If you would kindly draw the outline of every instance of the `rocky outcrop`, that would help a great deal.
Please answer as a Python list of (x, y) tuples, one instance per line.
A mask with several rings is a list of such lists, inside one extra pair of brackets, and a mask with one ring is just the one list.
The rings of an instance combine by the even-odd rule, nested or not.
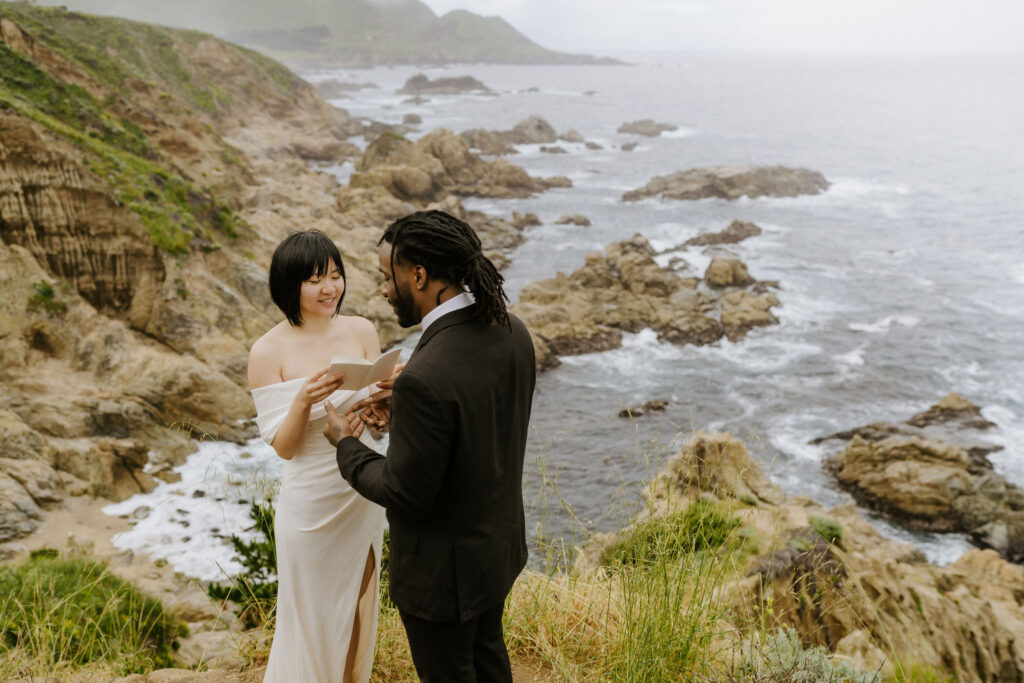
[(414, 143), (399, 136), (384, 134), (371, 144), (357, 162), (349, 184), (353, 188), (383, 187), (393, 196), (403, 201), (426, 203), (442, 200), (448, 195), (517, 198), (527, 197), (553, 187), (571, 187), (571, 182), (564, 178), (533, 178), (522, 169), (504, 160), (485, 161), (471, 151), (464, 139), (448, 131), (441, 129), (424, 136)]
[(450, 77), (443, 77), (431, 80), (424, 74), (420, 73), (408, 78), (403, 87), (396, 91), (398, 94), (425, 95), (459, 94), (471, 92), (492, 94), (492, 90), (480, 81), (470, 76)]
[(656, 122), (651, 119), (644, 119), (635, 121), (624, 123), (617, 129), (617, 133), (640, 135), (650, 137), (656, 137), (660, 136), (662, 132), (669, 132), (677, 130), (677, 126), (670, 124)]
[[(636, 332), (645, 328), (653, 329), (663, 341), (680, 344), (709, 344), (725, 336), (736, 341), (754, 327), (778, 322), (770, 312), (779, 300), (771, 293), (745, 289), (752, 281), (741, 262), (727, 261), (731, 279), (724, 281), (718, 275), (722, 261), (712, 262), (704, 279), (682, 277), (671, 270), (659, 267), (654, 260), (654, 250), (642, 236), (637, 235), (630, 239), (609, 245), (604, 253), (594, 252), (587, 256), (585, 264), (569, 276), (559, 272), (555, 277), (529, 284), (521, 290), (518, 303), (511, 310), (526, 323), (533, 335), (539, 368), (546, 369), (558, 365), (557, 356), (607, 350), (620, 346), (622, 332)], [(746, 275), (737, 279), (736, 272)]]
[[(713, 501), (741, 519), (746, 539), (756, 538), (760, 549), (748, 563), (745, 575), (715, 588), (729, 606), (736, 630), (792, 627), (806, 644), (820, 645), (864, 670), (893, 675), (895, 662), (916, 663), (972, 681), (1015, 681), (1024, 678), (1024, 645), (1018, 637), (1024, 627), (1024, 568), (1001, 560), (994, 551), (970, 550), (948, 567), (930, 566), (914, 547), (882, 536), (850, 503), (826, 509), (807, 498), (787, 495), (772, 483), (741, 442), (728, 434), (697, 433), (643, 490), (645, 505), (636, 522), (683, 509), (697, 500)], [(596, 567), (605, 548), (619, 536), (600, 534), (580, 553), (579, 568)], [(827, 539), (814, 529), (838, 531), (842, 536)]]
[[(482, 154), (493, 155), (505, 155), (518, 153), (512, 145), (523, 144), (534, 144), (549, 145), (559, 140), (576, 143), (584, 141), (582, 136), (575, 129), (559, 135), (545, 119), (537, 115), (533, 115), (518, 122), (511, 130), (493, 131), (481, 129), (469, 129), (460, 134), (472, 148), (479, 150)], [(564, 153), (566, 151), (558, 147), (541, 148), (543, 152), (557, 149)]]
[(763, 197), (791, 197), (807, 194), (819, 194), (828, 188), (829, 184), (822, 174), (808, 169), (777, 166), (766, 167), (744, 166), (718, 166), (681, 171), (665, 176), (658, 176), (649, 181), (643, 188), (627, 192), (622, 197), (622, 201), (635, 201), (657, 196), (663, 199), (692, 200), (711, 198), (734, 200), (744, 196), (752, 198)]
[(900, 424), (878, 423), (842, 432), (822, 440), (838, 439), (850, 442), (843, 451), (831, 456), (825, 464), (843, 488), (851, 492), (859, 502), (910, 528), (944, 532), (966, 532), (980, 546), (993, 549), (1006, 559), (1024, 564), (1024, 491), (994, 471), (986, 455), (1000, 448), (977, 438), (977, 433), (994, 425), (982, 417), (978, 408), (958, 395), (950, 394), (938, 404)]
[(738, 243), (750, 237), (759, 235), (763, 232), (760, 227), (751, 222), (734, 220), (724, 231), (709, 233), (703, 233), (687, 240), (682, 245), (686, 247), (695, 246), (711, 246)]
[(562, 216), (554, 222), (559, 225), (571, 224), (584, 227), (587, 227), (591, 225), (591, 221), (585, 216), (581, 214), (568, 214)]

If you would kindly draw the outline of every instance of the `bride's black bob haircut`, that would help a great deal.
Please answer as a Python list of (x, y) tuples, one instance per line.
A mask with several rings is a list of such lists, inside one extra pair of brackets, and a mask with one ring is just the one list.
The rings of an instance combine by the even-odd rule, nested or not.
[[(300, 295), (303, 282), (311, 278), (327, 275), (335, 264), (344, 280), (345, 276), (344, 265), (339, 251), (334, 243), (322, 231), (312, 229), (290, 233), (275, 249), (269, 271), (269, 290), (274, 302), (284, 314), (291, 325), (297, 327), (303, 324), (300, 306)], [(338, 315), (344, 298), (344, 289), (338, 299), (334, 315)]]

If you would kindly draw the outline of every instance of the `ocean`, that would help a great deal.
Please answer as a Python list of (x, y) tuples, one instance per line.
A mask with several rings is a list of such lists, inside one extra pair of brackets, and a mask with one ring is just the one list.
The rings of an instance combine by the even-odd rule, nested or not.
[[(650, 330), (627, 335), (620, 350), (563, 358), (561, 366), (538, 377), (524, 483), (531, 530), (545, 544), (579, 544), (594, 530), (611, 531), (627, 523), (637, 507), (639, 489), (690, 434), (698, 430), (729, 431), (739, 437), (782, 489), (832, 506), (850, 500), (819, 466), (835, 445), (810, 446), (810, 439), (873, 421), (907, 419), (956, 390), (1000, 426), (988, 437), (1005, 448), (991, 457), (997, 472), (1024, 486), (1024, 131), (1024, 57), (637, 53), (623, 56), (626, 66), (535, 66), (471, 65), (317, 70), (301, 74), (313, 83), (330, 78), (377, 85), (332, 102), (354, 115), (397, 124), (410, 112), (423, 118), (412, 138), (438, 128), (503, 130), (536, 113), (562, 134), (572, 128), (603, 149), (559, 141), (566, 154), (541, 153), (538, 145), (522, 145), (509, 160), (536, 176), (568, 176), (574, 186), (518, 200), (464, 199), (465, 206), (506, 218), (514, 211), (537, 213), (544, 225), (528, 229), (505, 274), (511, 299), (529, 282), (578, 269), (587, 253), (640, 232), (659, 250), (669, 250), (697, 233), (722, 230), (735, 219), (754, 221), (764, 234), (729, 247), (757, 279), (779, 281), (778, 325), (754, 330), (741, 341), (682, 347), (659, 342)], [(112, 514), (128, 514), (143, 506), (154, 511), (115, 543), (167, 558), (178, 571), (209, 579), (239, 570), (223, 535), (246, 527), (244, 496), (206, 496), (202, 500), (222, 507), (198, 516), (218, 515), (216, 537), (158, 512), (197, 487), (216, 489), (225, 477), (273, 477), (280, 469), (270, 448), (256, 441), (244, 448), (208, 443), (183, 466), (183, 481), (108, 508)], [(788, 165), (820, 170), (832, 185), (821, 195), (779, 199), (620, 202), (623, 192), (640, 187), (655, 175), (719, 164)], [(437, 77), (472, 75), (496, 93), (435, 96), (415, 106), (395, 92), (416, 72)], [(970, 545), (963, 535), (912, 533), (872, 518), (887, 534), (916, 543), (935, 563), (948, 563)], [(615, 132), (622, 123), (648, 118), (678, 127), (652, 139)], [(626, 421), (618, 410), (653, 399), (668, 400), (667, 410)], [(677, 252), (700, 275), (710, 258), (700, 247)], [(589, 217), (592, 226), (555, 225), (557, 218), (575, 212)], [(344, 182), (353, 167), (348, 163), (326, 169)]]

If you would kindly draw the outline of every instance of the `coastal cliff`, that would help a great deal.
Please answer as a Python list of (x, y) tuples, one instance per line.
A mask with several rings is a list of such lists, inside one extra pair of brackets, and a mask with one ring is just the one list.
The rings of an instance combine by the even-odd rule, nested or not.
[[(487, 254), (499, 263), (523, 239), (521, 226), (462, 208), (459, 196), (522, 196), (569, 184), (565, 179), (539, 179), (504, 161), (484, 162), (458, 135), (438, 130), (413, 143), (391, 132), (382, 133), (364, 152), (348, 140), (378, 127), (327, 104), (314, 88), (271, 59), (204, 34), (17, 3), (0, 3), (0, 328), (0, 424), (8, 440), (0, 457), (0, 484), (8, 494), (0, 508), (0, 542), (13, 541), (37, 529), (46, 512), (68, 496), (89, 495), (118, 500), (151, 488), (195, 448), (194, 439), (212, 438), (240, 442), (255, 435), (246, 377), (248, 347), (281, 318), (267, 293), (266, 270), (274, 246), (292, 229), (316, 227), (336, 241), (347, 265), (345, 312), (373, 320), (385, 347), (405, 336), (379, 292), (375, 243), (388, 223), (419, 208), (438, 207), (470, 220), (479, 229)], [(348, 187), (311, 167), (311, 162), (339, 163), (355, 157), (358, 170)]]

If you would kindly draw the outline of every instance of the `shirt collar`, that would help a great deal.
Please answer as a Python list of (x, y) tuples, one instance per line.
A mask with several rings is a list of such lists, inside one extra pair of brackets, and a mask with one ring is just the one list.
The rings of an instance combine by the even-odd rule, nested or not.
[(426, 331), (427, 327), (444, 315), (469, 306), (473, 305), (475, 302), (471, 294), (467, 292), (463, 292), (437, 306), (423, 317), (421, 321), (421, 325), (422, 331)]

